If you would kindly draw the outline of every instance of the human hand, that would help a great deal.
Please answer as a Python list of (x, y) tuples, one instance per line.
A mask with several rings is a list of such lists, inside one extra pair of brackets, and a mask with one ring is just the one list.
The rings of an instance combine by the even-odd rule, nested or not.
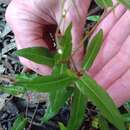
[(95, 33), (102, 28), (104, 33), (104, 42), (102, 47), (94, 63), (89, 71), (90, 75), (106, 90), (112, 98), (117, 105), (117, 106), (121, 106), (126, 101), (130, 98), (130, 28), (129, 30), (130, 24), (130, 11), (125, 9), (126, 8), (121, 5), (120, 5), (116, 7), (115, 11), (111, 12), (101, 23), (98, 27)]
[[(35, 46), (39, 46), (46, 47), (50, 49), (54, 48), (53, 47), (53, 41), (50, 35), (55, 35), (55, 33), (57, 26), (57, 24), (60, 28), (61, 33), (65, 33), (64, 32), (68, 25), (72, 22), (72, 34), (73, 52), (79, 45), (80, 41), (82, 38), (84, 25), (86, 20), (87, 11), (91, 0), (82, 0), (82, 2), (79, 0), (74, 0), (75, 4), (73, 4), (72, 0), (65, 0), (64, 8), (62, 6), (62, 1), (64, 1), (64, 0), (18, 0), (12, 0), (6, 11), (6, 18), (12, 29), (15, 34), (16, 40), (17, 45), (18, 49), (26, 48)], [(40, 74), (50, 74), (52, 69), (47, 66), (37, 64), (28, 60), (24, 58), (20, 58), (21, 62), (27, 67), (31, 69)], [(83, 53), (82, 47), (73, 57), (74, 60), (77, 65), (81, 62), (83, 54)], [(64, 10), (68, 10), (67, 11), (65, 18), (63, 18), (62, 17), (63, 12)], [(61, 18), (62, 18), (63, 19), (61, 23)]]
[[(110, 13), (101, 23), (95, 32), (95, 33), (102, 28), (104, 32), (104, 43), (101, 50), (96, 59), (93, 65), (89, 71), (90, 75), (93, 76), (96, 81), (106, 89), (109, 94), (113, 99), (118, 106), (122, 105), (125, 101), (129, 99), (130, 95), (129, 93), (130, 91), (129, 85), (130, 85), (129, 81), (130, 73), (129, 68), (130, 64), (129, 59), (130, 55), (129, 48), (130, 50), (129, 40), (130, 42), (129, 33), (130, 33), (129, 29), (130, 12), (125, 9), (121, 4), (115, 10), (115, 11)], [(60, 16), (63, 13), (60, 9), (59, 0), (57, 0), (51, 4), (51, 0), (46, 2), (42, 0), (34, 1), (25, 0), (21, 1), (13, 0), (9, 6), (7, 10), (6, 16), (7, 20), (10, 24), (15, 34), (16, 38), (17, 45), (19, 49), (24, 48), (35, 46), (52, 47), (52, 42), (48, 35), (48, 31), (54, 34), (57, 23), (59, 26)], [(60, 27), (61, 32), (63, 32), (71, 20), (73, 23), (73, 29), (72, 33), (73, 41), (73, 50), (77, 47), (80, 40), (82, 38), (83, 28), (85, 21), (88, 7), (83, 6), (87, 4), (89, 6), (88, 0), (84, 0), (85, 4), (81, 5), (79, 9), (81, 13), (81, 18), (83, 19), (78, 19), (76, 10), (72, 12), (72, 8), (66, 17), (65, 22), (65, 28), (63, 22)], [(40, 74), (50, 74), (51, 70), (49, 67), (37, 64), (23, 58), (21, 58), (22, 63), (27, 67), (32, 69)], [(75, 60), (78, 64), (82, 57), (82, 50), (77, 53)], [(77, 61), (77, 56), (78, 55), (79, 59)], [(68, 4), (65, 6), (68, 7)]]

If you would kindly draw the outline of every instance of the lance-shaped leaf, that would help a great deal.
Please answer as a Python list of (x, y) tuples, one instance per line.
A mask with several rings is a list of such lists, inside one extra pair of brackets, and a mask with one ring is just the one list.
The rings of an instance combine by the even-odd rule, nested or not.
[(18, 86), (13, 85), (15, 86), (12, 85), (7, 87), (5, 86), (0, 86), (0, 92), (6, 93), (10, 94), (14, 96), (22, 94), (23, 94), (27, 91), (22, 87)]
[(22, 130), (26, 127), (27, 123), (27, 118), (25, 118), (22, 116), (18, 116), (13, 125), (13, 126), (11, 130)]
[[(65, 64), (58, 64), (54, 66), (53, 69), (52, 75), (56, 75), (54, 76), (58, 75), (56, 76), (61, 75), (67, 72), (67, 65)], [(56, 92), (49, 93), (49, 99), (51, 103), (52, 104), (53, 104), (55, 99), (56, 93), (59, 91), (54, 91)], [(62, 91), (61, 89), (60, 91)]]
[(48, 96), (52, 96), (53, 93), (54, 97), (53, 95), (54, 98), (52, 103), (51, 101), (50, 104), (42, 120), (42, 123), (46, 122), (58, 113), (61, 108), (65, 105), (65, 103), (72, 93), (72, 92), (71, 88), (70, 90), (68, 90), (65, 88), (61, 89), (63, 90), (59, 90), (54, 93), (53, 92)]
[(82, 122), (84, 118), (85, 111), (85, 107), (86, 103), (85, 97), (76, 87), (74, 91), (74, 96), (73, 96), (71, 109), (70, 118), (68, 123), (67, 130), (78, 130), (81, 125)]
[(103, 8), (106, 8), (114, 6), (113, 5), (113, 4), (112, 0), (95, 0), (98, 5)]
[(87, 47), (87, 52), (84, 59), (83, 64), (83, 69), (87, 70), (86, 69), (88, 70), (90, 68), (94, 61), (101, 47), (103, 40), (103, 32), (104, 31), (100, 30), (91, 41), (91, 42), (88, 48)]
[(119, 2), (120, 2), (124, 5), (129, 9), (130, 9), (130, 0), (119, 0)]
[(71, 34), (72, 24), (70, 24), (67, 29), (61, 41), (60, 40), (60, 45), (62, 49), (63, 54), (62, 52), (62, 57), (65, 61), (66, 60), (70, 57), (72, 49), (72, 41)]
[(66, 87), (72, 83), (77, 80), (77, 78), (74, 73), (68, 70), (67, 73), (60, 75), (56, 75), (42, 76), (38, 76), (30, 81), (26, 80), (28, 81), (20, 82), (20, 81), (16, 83), (20, 84), (20, 86), (22, 86), (28, 90), (30, 90), (38, 92), (51, 92), (55, 91), (60, 90)]
[(50, 51), (46, 48), (40, 47), (33, 47), (29, 48), (26, 48), (16, 51), (16, 55), (21, 56), (30, 60), (39, 64), (42, 64), (47, 65), (52, 67), (54, 64), (53, 54), (49, 52)]
[(67, 128), (61, 123), (59, 123), (60, 129), (61, 130), (67, 130)]
[(56, 62), (59, 61), (57, 62), (62, 61), (68, 61), (69, 57), (70, 59), (72, 48), (72, 39), (71, 34), (72, 24), (70, 24), (66, 30), (64, 36), (63, 34), (63, 38), (62, 36), (59, 40), (58, 46), (57, 44), (58, 48), (57, 47), (58, 51), (58, 54), (55, 56)]
[(89, 16), (88, 15), (87, 20), (94, 22), (98, 22), (100, 20), (100, 16), (98, 15), (92, 15), (94, 16)]
[(101, 114), (109, 120), (107, 121), (109, 121), (116, 127), (120, 130), (126, 130), (124, 125), (124, 121), (117, 108), (116, 109), (116, 105), (113, 102), (111, 98), (105, 91), (105, 90), (102, 89), (101, 86), (98, 85), (92, 78), (87, 75), (84, 75), (81, 80), (80, 79), (77, 83), (77, 85), (80, 91), (90, 99), (101, 111)]
[[(63, 88), (63, 89), (55, 91), (54, 93), (54, 91), (49, 93), (49, 95), (50, 103), (44, 116), (42, 119), (42, 123), (45, 122), (46, 122), (58, 113), (59, 111), (64, 105), (68, 98), (71, 94), (72, 93), (72, 89), (67, 88)], [(53, 71), (53, 75), (60, 75), (64, 73), (66, 70), (67, 72), (67, 66), (63, 64), (59, 64), (61, 65), (57, 65), (55, 66)]]
[[(56, 75), (54, 76), (58, 75), (56, 76), (61, 75), (67, 72), (67, 65), (65, 64), (58, 64), (54, 66), (53, 69), (52, 75)], [(49, 99), (51, 103), (52, 105), (55, 99), (56, 93), (59, 91), (53, 91), (55, 92), (50, 92), (49, 95)], [(62, 91), (61, 89), (60, 91)]]
[(30, 81), (37, 77), (39, 75), (35, 74), (23, 73), (19, 74), (16, 74), (15, 76), (16, 82), (20, 82), (18, 81), (23, 82)]
[(53, 71), (52, 74), (55, 75), (60, 75), (68, 72), (67, 71), (68, 69), (66, 68), (68, 68), (66, 64), (58, 64), (53, 67)]
[(125, 122), (126, 122), (130, 123), (130, 113), (126, 113), (122, 115)]
[(107, 120), (103, 117), (101, 116), (99, 116), (99, 126), (100, 130), (110, 130), (109, 127)]

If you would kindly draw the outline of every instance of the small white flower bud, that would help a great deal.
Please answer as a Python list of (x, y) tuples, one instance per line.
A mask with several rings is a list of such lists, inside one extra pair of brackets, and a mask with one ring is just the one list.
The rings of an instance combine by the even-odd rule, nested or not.
[(62, 17), (64, 17), (65, 19), (67, 12), (64, 8), (62, 15)]
[(61, 54), (63, 53), (61, 49), (58, 49), (58, 53)]

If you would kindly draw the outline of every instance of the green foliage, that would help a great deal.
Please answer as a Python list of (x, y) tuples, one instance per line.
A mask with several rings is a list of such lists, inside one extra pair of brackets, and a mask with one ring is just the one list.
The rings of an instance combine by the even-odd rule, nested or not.
[(100, 7), (105, 8), (112, 7), (113, 5), (113, 4), (112, 0), (95, 0), (95, 1)]
[[(114, 6), (113, 5), (113, 4), (112, 0), (95, 0), (95, 2), (102, 8), (106, 8)], [(118, 0), (116, 1), (122, 4), (128, 8), (129, 10), (130, 8), (130, 0)]]
[[(68, 88), (64, 88), (61, 90), (59, 90), (51, 92), (49, 94), (50, 103), (43, 118), (42, 119), (42, 123), (45, 122), (46, 122), (50, 119), (57, 114), (60, 109), (61, 108), (62, 108), (67, 100), (71, 95), (72, 93), (72, 89)], [(67, 66), (63, 64), (59, 64), (61, 65), (56, 65), (53, 70), (53, 75), (60, 75), (64, 73), (66, 69), (67, 72)], [(67, 85), (66, 87), (68, 87)]]
[(63, 61), (62, 62), (68, 61), (71, 55), (72, 47), (72, 39), (71, 34), (72, 24), (70, 24), (65, 32), (65, 35), (62, 37), (58, 39), (58, 45), (57, 43), (58, 48), (57, 46), (58, 52), (55, 57), (56, 61), (56, 63), (59, 62)]
[(106, 120), (106, 119), (101, 116), (99, 116), (99, 126), (100, 130), (109, 130), (109, 126), (107, 121)]
[(87, 20), (94, 22), (98, 22), (100, 20), (100, 16), (96, 15), (92, 15), (94, 16), (89, 16), (88, 15)]
[(124, 121), (128, 123), (130, 123), (130, 113), (127, 113), (123, 114)]
[(89, 46), (86, 51), (87, 51), (87, 52), (84, 58), (83, 64), (83, 68), (84, 70), (88, 70), (91, 66), (93, 63), (93, 62), (95, 59), (101, 47), (103, 40), (103, 32), (104, 31), (100, 30), (91, 41), (91, 42)]
[(92, 121), (92, 127), (98, 129), (99, 127), (99, 119), (96, 117), (94, 117)]
[(18, 83), (19, 81), (22, 82), (30, 81), (37, 77), (37, 74), (33, 74), (25, 73), (20, 73), (22, 74), (17, 74), (16, 73), (15, 78)]
[(24, 57), (39, 64), (44, 64), (52, 67), (54, 64), (53, 54), (49, 52), (50, 51), (46, 48), (40, 47), (33, 47), (29, 48), (26, 48), (16, 51), (16, 55)]
[(14, 86), (11, 85), (7, 87), (3, 86), (0, 86), (0, 92), (7, 93), (11, 95), (16, 96), (22, 94), (24, 94), (26, 90), (22, 87), (14, 85)]
[(78, 130), (84, 118), (85, 110), (86, 103), (86, 99), (84, 95), (77, 89), (75, 87), (74, 93), (74, 97), (73, 95), (72, 102), (71, 111), (70, 118), (68, 123), (67, 130)]
[(125, 130), (124, 122), (118, 110), (112, 100), (109, 96), (101, 87), (101, 86), (98, 85), (92, 78), (87, 75), (85, 75), (76, 83), (79, 90), (85, 95), (99, 108), (100, 108), (101, 112), (101, 114), (105, 117), (112, 123), (120, 130)]
[[(51, 66), (53, 70), (52, 74), (47, 76), (31, 75), (26, 74), (16, 75), (16, 82), (12, 86), (14, 87), (5, 87), (1, 87), (0, 91), (11, 93), (9, 94), (16, 95), (18, 91), (18, 93), (23, 93), (29, 90), (39, 92), (47, 92), (49, 95), (50, 102), (47, 109), (45, 114), (41, 120), (42, 122), (46, 122), (49, 120), (59, 112), (60, 108), (62, 108), (69, 99), (73, 99), (70, 106), (71, 108), (70, 117), (66, 128), (63, 124), (59, 123), (61, 130), (78, 130), (81, 125), (84, 118), (85, 111), (87, 99), (93, 102), (100, 111), (98, 111), (98, 114), (101, 115), (101, 120), (99, 117), (99, 121), (101, 130), (107, 130), (107, 122), (102, 122), (104, 118), (114, 125), (114, 126), (120, 130), (126, 130), (124, 124), (125, 120), (124, 119), (119, 112), (111, 98), (104, 90), (101, 86), (97, 84), (95, 80), (93, 80), (90, 76), (86, 75), (85, 71), (91, 67), (101, 47), (103, 40), (103, 32), (104, 31), (100, 30), (91, 41), (87, 49), (87, 52), (84, 58), (83, 65), (81, 66), (81, 70), (85, 70), (80, 72), (74, 67), (73, 67), (70, 59), (72, 51), (72, 46), (71, 31), (72, 25), (69, 26), (64, 35), (57, 43), (57, 51), (53, 54), (48, 51), (48, 49), (37, 47), (23, 49), (16, 52), (18, 55), (31, 60), (37, 63)], [(25, 127), (27, 120), (23, 117), (19, 117), (15, 122), (12, 130), (21, 130)], [(99, 4), (101, 4), (106, 7), (111, 6), (108, 0), (106, 1), (101, 1), (105, 3), (102, 3), (97, 0)]]
[(18, 116), (13, 125), (12, 129), (10, 130), (24, 130), (24, 129), (27, 124), (27, 119), (22, 116)]
[(60, 75), (56, 75), (42, 76), (38, 76), (30, 81), (27, 80), (23, 82), (24, 81), (20, 82), (20, 80), (18, 83), (25, 88), (25, 89), (34, 91), (39, 92), (53, 92), (59, 90), (60, 90), (66, 87), (72, 83), (74, 83), (72, 82), (77, 80), (77, 79), (75, 75), (69, 71), (66, 71), (68, 72)]
[(59, 123), (60, 129), (61, 130), (67, 130), (67, 128), (61, 123)]
[(46, 122), (58, 113), (61, 108), (65, 105), (65, 103), (72, 93), (72, 90), (67, 90), (65, 87), (64, 89), (56, 91), (56, 92), (49, 93), (49, 97), (52, 99), (53, 97), (53, 101), (51, 102), (50, 103), (44, 116), (42, 120), (41, 118), (43, 124), (45, 122)]
[(130, 9), (130, 0), (117, 0), (124, 5), (129, 9)]

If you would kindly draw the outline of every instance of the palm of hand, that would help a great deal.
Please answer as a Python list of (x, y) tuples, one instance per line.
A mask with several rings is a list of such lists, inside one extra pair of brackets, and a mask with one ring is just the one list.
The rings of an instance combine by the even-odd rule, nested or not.
[[(129, 29), (130, 12), (125, 9), (121, 4), (115, 10), (115, 12), (111, 12), (102, 22), (98, 27), (96, 33), (101, 27), (104, 32), (104, 42), (103, 46), (94, 63), (89, 72), (93, 76), (96, 81), (106, 89), (113, 99), (118, 106), (123, 105), (124, 101), (128, 100), (130, 96), (129, 91), (130, 93), (130, 87), (129, 89), (130, 84), (129, 80), (130, 76), (130, 69), (129, 71), (130, 64), (129, 60), (130, 54), (130, 43), (129, 45), (130, 40), (129, 33), (130, 33)], [(88, 0), (84, 0), (84, 4), (79, 7), (80, 3), (78, 6), (80, 10), (82, 20), (77, 19), (79, 18), (74, 14), (77, 14), (76, 9), (74, 12), (71, 8), (64, 22), (60, 25), (60, 18), (62, 13), (61, 6), (59, 0), (53, 2), (44, 0), (36, 0), (38, 1), (32, 0), (33, 1), (26, 0), (20, 1), (14, 0), (8, 8), (6, 16), (8, 21), (10, 24), (16, 36), (16, 40), (18, 48), (23, 48), (35, 46), (39, 46), (50, 47), (52, 46), (52, 42), (49, 38), (48, 31), (54, 35), (57, 23), (60, 27), (60, 29), (63, 33), (68, 24), (72, 21), (73, 23), (72, 36), (73, 48), (77, 47), (79, 42), (82, 37), (83, 28), (85, 21), (87, 10), (84, 5), (89, 5)], [(41, 74), (51, 74), (51, 70), (48, 66), (39, 65), (25, 59), (21, 58), (22, 63), (28, 67)], [(78, 54), (81, 61), (82, 54), (81, 50)], [(75, 60), (79, 61), (79, 59), (77, 60), (77, 54)], [(81, 1), (77, 0), (77, 3)], [(68, 7), (68, 4), (65, 6)]]
[[(50, 35), (54, 35), (56, 30), (57, 24), (60, 28), (60, 32), (64, 33), (65, 29), (69, 24), (71, 22), (73, 23), (72, 34), (73, 50), (77, 47), (81, 39), (82, 39), (83, 29), (85, 23), (87, 12), (87, 10), (89, 6), (90, 1), (86, 0), (83, 0), (83, 3), (81, 4), (80, 0), (76, 0), (76, 5), (74, 5), (72, 1), (65, 1), (64, 8), (65, 11), (67, 11), (66, 16), (64, 20), (62, 15), (63, 11), (63, 3), (59, 0), (51, 1), (53, 0), (24, 0), (16, 1), (18, 0), (13, 0), (9, 6), (6, 12), (6, 18), (8, 22), (11, 26), (15, 34), (17, 43), (18, 49), (30, 47), (35, 46), (40, 46), (47, 47), (52, 49), (53, 47), (53, 41)], [(20, 58), (22, 63), (28, 67), (41, 74), (49, 74), (51, 73), (51, 69), (47, 66), (39, 65), (29, 61), (23, 58)], [(76, 65), (77, 64), (81, 62), (78, 62), (82, 59), (82, 55), (78, 56), (78, 59), (77, 56), (78, 54), (84, 52), (82, 51), (78, 52), (80, 53), (75, 54), (75, 61), (77, 61)], [(78, 16), (77, 11), (77, 9), (79, 14)], [(78, 9), (75, 8), (78, 7)], [(79, 17), (80, 14), (80, 19)], [(62, 21), (60, 20), (63, 19)]]
[(89, 72), (99, 84), (103, 86), (111, 96), (119, 107), (121, 105), (130, 98), (130, 81), (129, 83), (130, 75), (130, 49), (130, 40), (129, 33), (130, 35), (130, 30), (128, 29), (130, 25), (130, 11), (125, 9), (122, 5), (118, 5), (120, 6), (116, 7), (115, 11), (110, 13), (102, 22), (99, 26), (97, 30), (98, 31), (101, 27), (104, 31), (104, 35), (105, 37), (103, 45), (100, 52), (97, 57), (93, 65), (89, 71)]

